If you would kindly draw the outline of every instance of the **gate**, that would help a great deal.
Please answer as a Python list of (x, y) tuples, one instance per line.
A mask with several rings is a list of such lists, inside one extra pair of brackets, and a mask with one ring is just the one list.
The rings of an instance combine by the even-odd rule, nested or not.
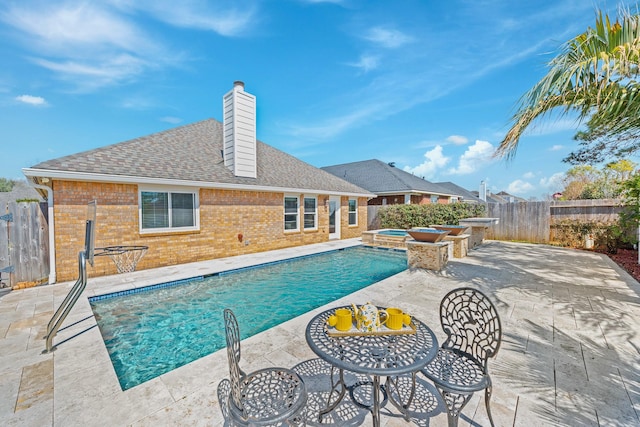
[(0, 216), (0, 286), (18, 288), (33, 286), (48, 281), (49, 267), (48, 227), (46, 215), (46, 204), (30, 202), (9, 202), (5, 213)]

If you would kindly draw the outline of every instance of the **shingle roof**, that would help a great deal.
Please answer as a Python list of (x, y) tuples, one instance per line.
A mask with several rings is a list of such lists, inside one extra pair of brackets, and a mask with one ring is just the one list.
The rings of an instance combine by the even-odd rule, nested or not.
[(472, 202), (480, 203), (482, 201), (477, 195), (472, 192), (465, 189), (452, 182), (437, 182), (436, 185), (442, 187), (455, 194), (462, 197), (462, 200)]
[(338, 177), (346, 180), (375, 194), (390, 193), (396, 192), (401, 193), (414, 191), (433, 194), (444, 195), (458, 195), (454, 192), (451, 192), (433, 183), (423, 179), (376, 159), (336, 165), (323, 167), (322, 169)]
[(257, 141), (257, 178), (236, 177), (223, 163), (222, 123), (212, 118), (202, 121), (127, 141), (39, 163), (29, 169), (121, 176), (138, 177), (239, 185), (313, 190), (355, 194), (368, 194), (366, 190), (319, 169), (260, 141)]

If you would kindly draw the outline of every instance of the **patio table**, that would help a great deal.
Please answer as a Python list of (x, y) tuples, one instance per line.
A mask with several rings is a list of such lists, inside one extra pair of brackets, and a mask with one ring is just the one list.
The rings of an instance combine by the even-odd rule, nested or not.
[[(350, 335), (337, 336), (329, 334), (327, 319), (334, 313), (336, 307), (317, 314), (308, 324), (306, 330), (306, 340), (313, 352), (331, 365), (331, 389), (328, 396), (327, 407), (320, 412), (319, 421), (322, 422), (322, 416), (333, 410), (342, 400), (348, 390), (355, 404), (371, 410), (374, 427), (380, 426), (380, 409), (389, 401), (402, 412), (406, 420), (409, 420), (408, 408), (412, 400), (415, 387), (415, 374), (434, 358), (438, 349), (437, 338), (431, 329), (418, 319), (412, 317), (412, 322), (415, 327), (415, 334)], [(412, 382), (411, 392), (406, 403), (399, 402), (393, 396), (392, 387), (398, 388), (398, 383), (393, 379), (405, 374), (411, 374)], [(372, 377), (372, 381), (360, 382), (347, 387), (344, 378), (344, 370), (367, 375)], [(372, 389), (372, 405), (367, 402), (359, 402), (357, 396), (357, 389), (364, 386)], [(387, 377), (385, 385), (381, 385), (380, 377)], [(334, 381), (334, 370), (337, 370), (338, 379)], [(331, 402), (333, 394), (338, 393), (336, 400)], [(381, 403), (381, 393), (383, 398)]]

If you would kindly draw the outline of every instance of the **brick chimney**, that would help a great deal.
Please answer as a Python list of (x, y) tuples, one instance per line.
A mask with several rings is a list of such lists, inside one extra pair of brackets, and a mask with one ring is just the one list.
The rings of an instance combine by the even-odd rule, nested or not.
[(223, 96), (223, 134), (224, 147), (223, 151), (224, 163), (237, 177), (257, 178), (256, 135), (256, 97), (244, 91), (244, 82), (236, 81), (232, 90)]

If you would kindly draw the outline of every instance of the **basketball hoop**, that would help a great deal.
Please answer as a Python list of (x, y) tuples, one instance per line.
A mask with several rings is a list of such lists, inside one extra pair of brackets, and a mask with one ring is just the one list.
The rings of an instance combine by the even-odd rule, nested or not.
[(109, 256), (117, 267), (118, 273), (126, 273), (135, 271), (136, 265), (142, 258), (148, 249), (148, 246), (108, 246), (110, 247), (99, 248), (95, 248), (101, 252), (96, 252), (94, 256)]

